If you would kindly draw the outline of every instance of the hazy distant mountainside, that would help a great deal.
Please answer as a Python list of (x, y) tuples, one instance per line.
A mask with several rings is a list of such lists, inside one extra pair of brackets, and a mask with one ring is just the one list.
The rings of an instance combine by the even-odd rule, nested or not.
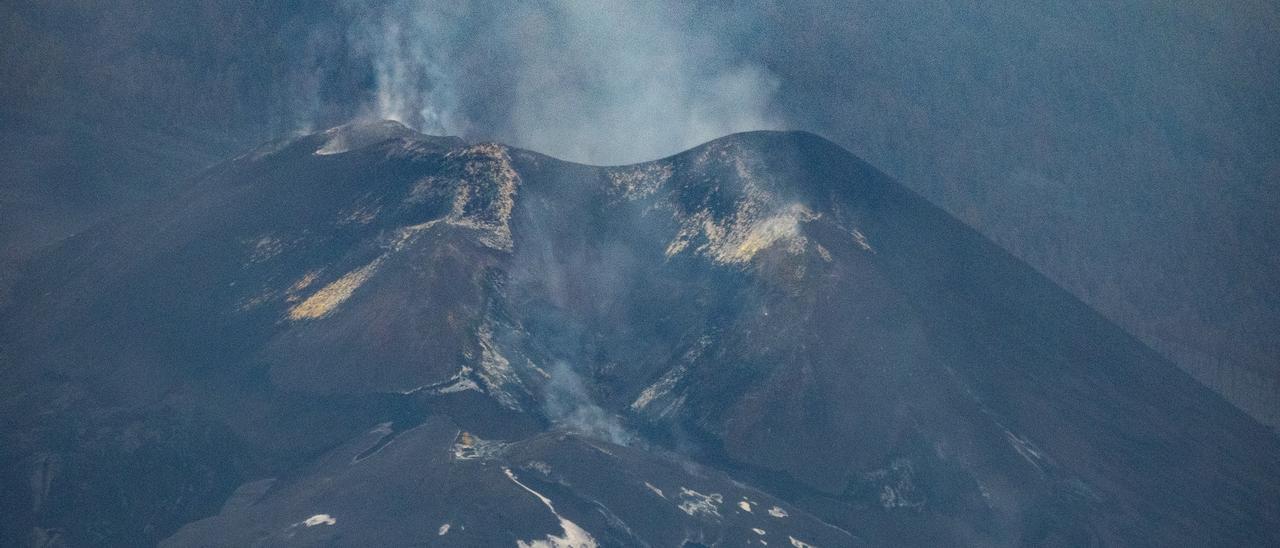
[(1280, 427), (1280, 268), (1280, 73), (1274, 69), (1280, 56), (1280, 4), (1263, 0), (1232, 0), (1222, 5), (1186, 0), (1129, 2), (1123, 5), (987, 2), (960, 6), (945, 0), (926, 0), (908, 8), (890, 0), (861, 0), (854, 2), (795, 2), (766, 6), (768, 25), (754, 25), (747, 47), (781, 78), (780, 99), (793, 124), (828, 136), (1000, 244), (1261, 420)]
[(1275, 436), (1026, 265), (844, 150), (808, 133), (757, 132), (731, 135), (663, 160), (615, 168), (578, 165), (502, 145), (420, 135), (392, 122), (351, 125), (270, 145), (210, 169), (177, 199), (83, 232), (30, 262), (0, 318), (2, 513), (3, 538), (83, 545), (387, 544), (508, 545), (538, 541), (606, 546), (736, 545), (1275, 545), (1280, 538), (1280, 444)]
[(279, 5), (227, 2), (194, 10), (168, 2), (129, 0), (107, 6), (62, 0), (7, 2), (0, 6), (0, 143), (0, 300), (5, 299), (17, 268), (39, 249), (147, 200), (168, 197), (183, 181), (223, 159), (300, 125), (297, 119), (284, 119), (281, 97), (302, 102), (298, 79), (280, 76), (276, 65), (283, 63), (313, 76), (327, 71), (314, 65), (341, 59), (341, 52), (308, 42), (309, 61), (298, 58), (294, 47), (282, 46), (301, 29), (331, 17), (335, 7), (319, 1), (293, 13)]

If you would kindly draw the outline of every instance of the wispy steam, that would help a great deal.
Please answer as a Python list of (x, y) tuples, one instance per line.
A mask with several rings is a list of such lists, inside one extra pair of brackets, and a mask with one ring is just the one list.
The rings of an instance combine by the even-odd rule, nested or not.
[(608, 413), (594, 403), (579, 375), (566, 362), (557, 362), (551, 371), (551, 377), (545, 388), (545, 412), (551, 420), (561, 426), (588, 436), (622, 445), (628, 445), (636, 441), (635, 435), (626, 430), (615, 416)]
[[(377, 8), (352, 4), (356, 19), (350, 40), (358, 55), (368, 56), (375, 71), (375, 91), (369, 114), (398, 120), (423, 131), (501, 140), (571, 160), (593, 163), (624, 163), (657, 158), (731, 132), (779, 127), (780, 123), (770, 108), (779, 80), (763, 67), (746, 61), (691, 24), (683, 11), (656, 3), (605, 2), (524, 3), (474, 3), (461, 7), (399, 3)], [(483, 128), (483, 134), (470, 136), (471, 128)]]
[(439, 21), (432, 17), (422, 17), (425, 12), (404, 6), (393, 6), (383, 9), (361, 9), (361, 16), (351, 30), (350, 42), (357, 55), (367, 56), (372, 64), (374, 80), (374, 102), (366, 106), (367, 116), (398, 121), (423, 132), (441, 134), (460, 131), (461, 125), (451, 118), (454, 107), (450, 77), (435, 60), (440, 50), (440, 33), (436, 25)]

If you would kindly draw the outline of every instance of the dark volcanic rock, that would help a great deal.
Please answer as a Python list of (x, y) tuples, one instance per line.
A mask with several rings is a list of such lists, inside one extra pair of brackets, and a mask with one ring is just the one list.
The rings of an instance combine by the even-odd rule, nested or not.
[[(736, 482), (724, 474), (642, 450), (562, 433), (546, 433), (511, 444), (483, 439), (458, 429), (447, 419), (432, 416), (422, 424), (400, 433), (385, 424), (324, 456), (304, 475), (210, 518), (186, 526), (163, 544), (177, 546), (216, 544), (230, 546), (336, 543), (371, 545), (405, 545), (412, 540), (433, 545), (491, 546), (554, 540), (570, 545), (679, 546), (686, 542), (744, 545), (763, 540), (786, 546), (789, 538), (829, 546), (856, 545), (860, 542), (848, 533), (826, 524), (769, 495)], [(251, 495), (262, 483), (247, 484)]]
[(1275, 437), (1028, 267), (848, 153), (810, 134), (761, 132), (729, 136), (664, 160), (615, 168), (576, 165), (508, 147), (425, 136), (384, 123), (344, 127), (256, 151), (206, 172), (179, 200), (88, 231), (33, 262), (3, 314), (4, 436), (6, 535), (55, 535), (74, 544), (135, 544), (169, 538), (170, 545), (451, 543), (477, 545), (578, 538), (606, 545), (744, 544), (1069, 545), (1273, 544), (1280, 541), (1280, 450)]

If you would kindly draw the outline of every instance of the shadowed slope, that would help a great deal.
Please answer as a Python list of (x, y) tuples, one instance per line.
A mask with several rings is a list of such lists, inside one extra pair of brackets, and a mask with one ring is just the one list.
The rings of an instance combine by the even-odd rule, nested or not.
[[(273, 542), (308, 542), (298, 531), (325, 532), (331, 542), (357, 542), (372, 531), (394, 544), (421, 537), (421, 524), (484, 527), (484, 537), (440, 536), (446, 543), (571, 535), (555, 515), (603, 542), (666, 544), (665, 530), (697, 543), (751, 538), (755, 509), (731, 514), (731, 485), (768, 493), (797, 517), (793, 538), (878, 544), (1265, 544), (1276, 541), (1279, 485), (1271, 473), (1280, 454), (1274, 437), (1034, 271), (845, 151), (808, 133), (758, 132), (733, 135), (666, 159), (624, 167), (583, 166), (504, 146), (422, 136), (386, 123), (345, 127), (265, 148), (210, 170), (179, 200), (79, 236), (33, 263), (3, 317), (10, 376), (6, 468), (13, 480), (52, 487), (14, 490), (12, 530), (62, 528), (71, 539), (104, 543), (163, 538), (183, 523), (211, 515), (240, 483), (276, 476), (279, 490), (185, 529), (174, 543), (240, 544), (250, 528)], [(468, 513), (446, 516), (449, 497), (415, 496), (399, 522), (371, 522), (339, 500), (351, 493), (321, 489), (328, 477), (409, 490), (391, 470), (414, 470), (421, 482), (471, 466), (445, 453), (421, 463), (396, 446), (446, 423), (493, 445), (462, 444), (512, 475), (477, 475)], [(684, 511), (682, 501), (661, 496), (634, 508), (623, 503), (644, 480), (690, 489), (717, 512)], [(115, 524), (104, 534), (73, 515), (85, 500), (73, 493), (133, 497), (139, 508), (125, 515), (94, 506), (92, 517)], [(167, 465), (135, 470), (93, 461), (88, 445), (128, 456), (153, 445)], [(381, 422), (395, 434), (341, 463), (331, 460)], [(154, 425), (157, 416), (203, 424), (209, 435), (195, 440)], [(177, 484), (186, 495), (111, 483), (123, 473), (144, 484)], [(489, 507), (511, 512), (507, 530), (481, 524)], [(610, 487), (605, 470), (639, 471), (638, 482)], [(512, 495), (532, 491), (554, 502), (504, 506)], [(570, 458), (592, 442), (611, 459)], [(34, 483), (33, 468), (64, 480)], [(51, 458), (66, 468), (32, 467)], [(376, 508), (378, 491), (360, 492)]]

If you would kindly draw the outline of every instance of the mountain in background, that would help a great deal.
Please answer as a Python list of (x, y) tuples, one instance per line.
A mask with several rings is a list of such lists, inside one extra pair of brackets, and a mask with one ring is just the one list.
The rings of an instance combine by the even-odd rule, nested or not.
[[(1186, 0), (1110, 5), (984, 3), (960, 6), (938, 1), (910, 8), (886, 0), (816, 1), (773, 6), (748, 3), (653, 4), (697, 40), (725, 45), (729, 66), (754, 67), (777, 78), (777, 91), (768, 105), (788, 127), (805, 128), (836, 141), (1001, 245), (1265, 424), (1280, 425), (1280, 292), (1280, 228), (1279, 70), (1280, 9), (1266, 0), (1233, 0), (1221, 5)], [(155, 0), (132, 0), (100, 5), (53, 0), (0, 5), (0, 188), (0, 301), (22, 262), (42, 248), (149, 199), (170, 199), (184, 180), (215, 162), (274, 136), (341, 123), (377, 104), (377, 62), (352, 44), (352, 22), (373, 7), (363, 2), (225, 2), (195, 10)], [(557, 91), (550, 76), (534, 91), (520, 79), (531, 37), (518, 35), (524, 20), (562, 21), (551, 4), (518, 12), (505, 3), (479, 1), (437, 10), (448, 15), (428, 56), (439, 61), (468, 140), (499, 140), (554, 153), (582, 145), (582, 133), (521, 135), (510, 126), (516, 105), (573, 105), (540, 95)], [(589, 71), (593, 49), (560, 48), (536, 69), (597, 84), (613, 71)], [(551, 118), (562, 128), (585, 123), (592, 133), (639, 138), (627, 128), (596, 128), (599, 118), (573, 110), (521, 113), (534, 131)], [(402, 3), (389, 8), (395, 21), (408, 23), (416, 11)], [(601, 28), (563, 28), (571, 36), (594, 35)]]
[(779, 101), (794, 126), (819, 132), (873, 164), (1013, 253), (1259, 420), (1280, 427), (1280, 293), (1280, 113), (1280, 72), (1272, 69), (1280, 55), (1280, 8), (1263, 0), (1231, 0), (1226, 8), (1188, 0), (1107, 5), (981, 3), (962, 6), (935, 0), (908, 9), (888, 0), (862, 0), (855, 2), (806, 2), (766, 7), (743, 46), (780, 77)]
[(620, 167), (585, 166), (502, 145), (421, 135), (393, 122), (352, 124), (269, 145), (213, 167), (166, 199), (97, 225), (41, 253), (27, 264), (0, 315), (2, 538), (75, 545), (406, 544), (424, 542), (467, 546), (541, 541), (613, 545), (1085, 545), (1268, 545), (1280, 542), (1280, 440), (1137, 340), (976, 232), (836, 145), (807, 133), (756, 132), (732, 135), (662, 160)]

